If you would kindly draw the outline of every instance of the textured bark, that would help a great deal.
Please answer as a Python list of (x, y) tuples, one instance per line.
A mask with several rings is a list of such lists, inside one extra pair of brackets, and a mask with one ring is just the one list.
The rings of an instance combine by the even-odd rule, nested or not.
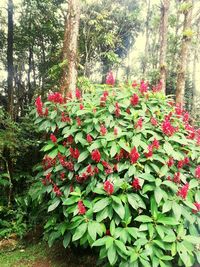
[(13, 96), (14, 92), (13, 83), (13, 77), (14, 73), (13, 68), (13, 2), (12, 0), (8, 0), (8, 28), (7, 47), (7, 70), (8, 74), (7, 81), (8, 102), (8, 105), (7, 110), (12, 118), (13, 115)]
[(192, 117), (193, 117), (195, 121), (197, 117), (200, 116), (200, 87), (199, 89), (196, 85), (196, 75), (197, 67), (198, 53), (200, 37), (200, 18), (197, 22), (197, 29), (196, 40), (196, 44), (194, 52), (193, 67), (192, 77), (193, 87), (193, 93), (192, 110)]
[(67, 62), (67, 69), (64, 63), (64, 66), (61, 81), (61, 92), (65, 95), (70, 92), (74, 98), (75, 94), (75, 93), (77, 78), (77, 46), (79, 29), (80, 13), (80, 4), (79, 0), (69, 0), (68, 3), (68, 14), (65, 22), (64, 43), (63, 41), (62, 60)]
[(166, 85), (167, 67), (166, 59), (167, 47), (167, 37), (168, 21), (168, 17), (170, 2), (169, 0), (162, 0), (161, 3), (161, 16), (160, 35), (161, 39), (160, 50), (160, 56), (159, 60), (160, 70), (160, 79), (162, 83), (162, 90), (165, 94), (166, 92)]
[(147, 67), (148, 62), (148, 58), (149, 52), (148, 54), (149, 46), (149, 25), (150, 13), (150, 9), (151, 1), (150, 0), (146, 0), (147, 10), (146, 22), (145, 33), (145, 43), (144, 60), (142, 72), (145, 79)]
[(191, 37), (185, 34), (187, 30), (190, 30), (191, 28), (192, 16), (192, 7), (193, 1), (189, 0), (185, 0), (184, 2), (188, 4), (191, 4), (191, 7), (184, 11), (184, 15), (183, 34), (182, 42), (181, 46), (180, 59), (178, 67), (177, 79), (176, 96), (176, 103), (184, 104), (185, 83), (185, 79), (187, 66), (187, 62), (189, 46), (191, 42)]

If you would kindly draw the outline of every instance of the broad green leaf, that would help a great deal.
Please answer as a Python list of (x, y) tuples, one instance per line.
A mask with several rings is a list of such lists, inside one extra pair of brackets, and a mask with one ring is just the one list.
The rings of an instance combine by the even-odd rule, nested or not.
[(115, 202), (113, 202), (112, 205), (113, 208), (117, 214), (118, 214), (121, 219), (124, 219), (125, 213), (125, 209), (123, 205), (121, 204), (123, 203), (119, 204)]
[(55, 202), (48, 207), (48, 212), (50, 212), (56, 209), (60, 203), (60, 199), (56, 199), (56, 201), (53, 201)]
[(107, 206), (110, 204), (110, 198), (106, 197), (108, 198), (104, 198), (100, 200), (95, 203), (93, 208), (93, 212), (98, 212), (102, 210)]
[(68, 248), (67, 247), (69, 244), (71, 240), (71, 233), (69, 232), (64, 236), (63, 243), (64, 248)]
[(116, 250), (114, 246), (111, 246), (108, 250), (107, 254), (109, 262), (110, 262), (111, 266), (114, 265), (114, 264), (116, 260), (116, 255), (117, 257), (116, 252)]
[(78, 163), (79, 163), (83, 161), (89, 156), (89, 152), (87, 150), (83, 152), (79, 155), (78, 159)]
[(168, 225), (175, 225), (180, 224), (174, 219), (176, 218), (170, 217), (164, 217), (159, 219), (158, 218), (157, 222)]
[(75, 233), (72, 238), (72, 241), (75, 241), (81, 238), (82, 238), (85, 233), (87, 229), (88, 224), (86, 223), (84, 223), (79, 226), (78, 227), (75, 232)]
[(117, 146), (115, 142), (112, 142), (112, 144), (110, 152), (111, 158), (113, 158), (117, 153)]
[(145, 223), (146, 222), (151, 222), (154, 220), (152, 218), (146, 215), (140, 215), (138, 216), (133, 220)]
[(97, 235), (96, 230), (96, 222), (91, 221), (91, 222), (88, 223), (88, 232), (93, 241), (97, 240), (96, 239), (96, 233)]

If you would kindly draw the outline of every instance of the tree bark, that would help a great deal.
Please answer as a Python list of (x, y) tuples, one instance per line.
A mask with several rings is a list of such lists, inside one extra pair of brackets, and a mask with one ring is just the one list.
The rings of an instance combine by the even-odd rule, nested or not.
[(64, 63), (64, 66), (63, 71), (61, 79), (61, 91), (63, 95), (66, 95), (67, 93), (71, 93), (73, 98), (75, 95), (76, 86), (77, 78), (77, 47), (79, 30), (80, 12), (80, 4), (79, 0), (69, 0), (68, 3), (68, 13), (67, 17), (65, 21), (65, 27), (64, 38), (62, 54), (62, 58), (63, 62), (66, 61), (67, 65), (67, 69)]
[(7, 83), (8, 101), (8, 105), (7, 110), (11, 117), (13, 117), (13, 97), (14, 93), (13, 80), (14, 73), (13, 66), (13, 2), (12, 0), (8, 0), (8, 4), (7, 2), (8, 8), (8, 28), (7, 47), (7, 70), (8, 74), (7, 79)]
[(191, 37), (189, 33), (191, 29), (192, 15), (192, 9), (193, 1), (189, 0), (184, 0), (184, 3), (188, 4), (188, 8), (184, 11), (184, 15), (183, 34), (182, 42), (181, 46), (180, 59), (178, 67), (177, 79), (176, 94), (176, 103), (184, 104), (185, 83), (185, 79), (187, 66), (187, 62), (189, 46), (191, 42)]
[(146, 71), (148, 62), (148, 58), (149, 52), (148, 54), (149, 46), (149, 28), (150, 12), (150, 8), (151, 2), (150, 0), (146, 0), (147, 10), (146, 22), (145, 33), (145, 39), (146, 37), (145, 43), (144, 60), (142, 72), (143, 74), (144, 79), (146, 75)]
[(160, 69), (160, 79), (162, 83), (162, 90), (165, 94), (166, 92), (166, 86), (167, 68), (166, 58), (167, 50), (167, 37), (168, 21), (168, 17), (170, 2), (169, 0), (162, 0), (161, 3), (161, 18), (160, 35), (161, 39), (160, 52), (160, 57), (159, 61)]

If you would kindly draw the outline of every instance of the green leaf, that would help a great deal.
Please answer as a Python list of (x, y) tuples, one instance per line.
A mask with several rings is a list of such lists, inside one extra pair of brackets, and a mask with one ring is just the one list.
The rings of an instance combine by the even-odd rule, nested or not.
[(168, 172), (168, 166), (167, 165), (163, 165), (161, 169), (160, 170), (160, 177), (166, 176), (166, 175)]
[(92, 245), (92, 247), (95, 246), (101, 246), (105, 245), (106, 239), (107, 241), (107, 236), (102, 238), (101, 238), (95, 241)]
[(129, 203), (133, 208), (133, 209), (137, 210), (139, 206), (138, 205), (137, 201), (133, 194), (127, 194), (128, 201)]
[(121, 204), (123, 203), (119, 204), (115, 202), (113, 202), (112, 206), (115, 211), (119, 216), (122, 220), (123, 219), (125, 215), (125, 209), (123, 205)]
[(63, 243), (64, 248), (68, 248), (67, 247), (69, 244), (71, 240), (71, 233), (69, 232), (64, 236)]
[(59, 204), (60, 203), (60, 199), (56, 199), (56, 201), (53, 201), (55, 202), (48, 207), (48, 212), (50, 212), (56, 209), (56, 208)]
[(72, 238), (72, 240), (73, 242), (81, 238), (82, 238), (85, 233), (87, 229), (88, 224), (86, 223), (81, 224), (76, 230), (75, 233)]
[(136, 221), (145, 223), (146, 222), (151, 222), (154, 220), (152, 218), (146, 215), (141, 215), (137, 216), (134, 220)]
[(154, 182), (155, 180), (154, 176), (148, 173), (142, 173), (144, 174), (139, 174), (138, 177), (141, 178), (142, 178), (150, 182)]
[(169, 142), (165, 142), (163, 148), (164, 146), (164, 149), (169, 156), (173, 156), (174, 151), (175, 152), (172, 146)]
[(126, 142), (124, 140), (120, 140), (118, 143), (120, 147), (124, 149), (126, 151), (130, 153), (131, 149), (129, 146), (127, 146)]
[(110, 152), (111, 158), (112, 158), (116, 155), (117, 151), (117, 146), (115, 142), (112, 142), (112, 144)]
[(164, 233), (163, 226), (157, 225), (156, 225), (156, 230), (161, 238), (163, 239), (164, 237)]
[(183, 237), (182, 238), (182, 239), (187, 241), (193, 244), (200, 244), (200, 236), (197, 236), (187, 235)]
[(136, 169), (135, 165), (131, 165), (128, 171), (128, 176), (131, 177), (136, 173)]
[(87, 150), (83, 152), (79, 155), (78, 159), (78, 163), (79, 163), (83, 161), (89, 156), (89, 152)]
[(165, 201), (164, 205), (163, 203), (162, 213), (165, 213), (171, 210), (172, 206), (172, 201), (166, 200), (168, 201)]
[(163, 192), (161, 188), (157, 187), (154, 192), (155, 199), (157, 203), (158, 204), (159, 204), (163, 197)]
[(120, 250), (122, 252), (125, 254), (127, 254), (127, 251), (125, 246), (124, 243), (118, 240), (115, 240), (115, 243), (116, 245)]
[(115, 224), (114, 220), (112, 220), (110, 226), (110, 230), (111, 236), (113, 236), (115, 232)]
[(93, 208), (93, 212), (98, 212), (102, 210), (107, 206), (110, 204), (110, 198), (106, 197), (108, 198), (104, 198), (100, 200), (95, 203)]
[(182, 212), (182, 208), (181, 208), (180, 204), (178, 204), (174, 201), (172, 205), (172, 209), (175, 217), (177, 221), (178, 220), (179, 220), (181, 216)]
[(173, 234), (171, 233), (167, 235), (163, 238), (164, 243), (165, 242), (167, 242), (171, 243), (176, 241), (176, 237), (174, 233)]
[(96, 222), (89, 222), (88, 225), (88, 232), (93, 241), (97, 240), (96, 239), (96, 234), (97, 236), (96, 229)]
[(111, 266), (114, 265), (114, 264), (116, 260), (116, 250), (114, 246), (111, 246), (108, 250), (107, 254), (109, 262), (111, 265)]
[(53, 144), (49, 144), (43, 147), (42, 150), (45, 152), (49, 150), (54, 147), (55, 147), (55, 146), (54, 142)]
[(158, 218), (157, 222), (168, 225), (175, 225), (180, 224), (174, 219), (176, 218), (170, 217), (164, 217), (159, 219)]
[(58, 150), (56, 147), (55, 149), (51, 151), (51, 152), (47, 155), (53, 159), (57, 156), (58, 152)]

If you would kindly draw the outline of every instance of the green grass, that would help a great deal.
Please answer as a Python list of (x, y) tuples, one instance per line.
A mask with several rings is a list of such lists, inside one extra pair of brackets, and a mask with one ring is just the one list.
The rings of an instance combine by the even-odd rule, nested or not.
[(82, 250), (78, 249), (67, 249), (65, 250), (62, 246), (58, 245), (51, 248), (49, 248), (47, 244), (43, 242), (40, 243), (27, 245), (26, 247), (20, 248), (10, 252), (0, 252), (0, 267), (42, 267), (46, 266), (55, 267), (96, 267), (96, 258), (92, 255), (91, 251)]
[(47, 258), (47, 249), (45, 244), (43, 243), (39, 243), (35, 245), (31, 245), (27, 247), (19, 249), (17, 249), (11, 252), (4, 252), (0, 253), (0, 266), (3, 267), (15, 267), (13, 266), (24, 267), (31, 266), (33, 263), (39, 259), (43, 260), (44, 262)]

